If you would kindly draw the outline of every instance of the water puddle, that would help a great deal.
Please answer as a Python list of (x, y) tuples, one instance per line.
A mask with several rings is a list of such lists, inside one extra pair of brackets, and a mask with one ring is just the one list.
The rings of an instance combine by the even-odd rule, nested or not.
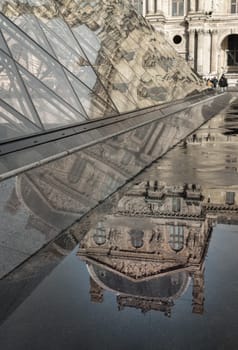
[[(227, 118), (217, 117), (208, 123), (114, 194), (70, 229), (70, 235), (75, 243), (75, 250), (59, 264), (6, 320), (0, 330), (0, 343), (3, 350), (79, 349), (179, 349), (237, 349), (238, 305), (238, 184), (237, 161), (238, 147), (236, 127), (236, 118), (232, 120), (232, 130), (227, 127)], [(65, 249), (67, 240), (59, 240), (53, 243), (59, 254)]]

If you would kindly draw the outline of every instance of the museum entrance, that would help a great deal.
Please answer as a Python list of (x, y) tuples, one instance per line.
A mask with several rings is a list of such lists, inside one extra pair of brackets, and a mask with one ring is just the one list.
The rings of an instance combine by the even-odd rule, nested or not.
[(223, 40), (222, 47), (226, 54), (226, 59), (225, 57), (227, 69), (228, 74), (229, 73), (237, 73), (238, 71), (238, 34), (233, 34), (228, 36)]

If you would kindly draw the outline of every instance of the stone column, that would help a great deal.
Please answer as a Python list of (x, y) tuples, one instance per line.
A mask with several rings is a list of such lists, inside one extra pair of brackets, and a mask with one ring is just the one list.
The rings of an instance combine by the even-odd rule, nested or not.
[(194, 12), (195, 12), (196, 8), (196, 4), (195, 0), (190, 0), (190, 6), (189, 11)]
[(198, 3), (198, 11), (201, 12), (204, 10), (204, 1), (203, 0), (199, 0)]
[(103, 290), (90, 276), (90, 292), (89, 292), (91, 297), (91, 301), (97, 303), (102, 303), (103, 301)]
[(157, 2), (157, 11), (158, 13), (163, 12), (163, 10), (162, 1), (160, 0), (156, 0)]
[(148, 0), (149, 2), (149, 14), (154, 14), (155, 12), (155, 4), (154, 0)]
[(197, 32), (198, 36), (197, 41), (197, 72), (202, 75), (203, 75), (203, 49), (204, 31), (201, 29), (200, 28)]
[(213, 30), (212, 33), (212, 37), (211, 60), (211, 72), (215, 73), (216, 75), (218, 72), (218, 46), (217, 48), (218, 40), (218, 30)]
[(147, 1), (149, 0), (143, 0), (143, 16), (146, 16), (147, 12)]
[(203, 74), (208, 75), (206, 74), (210, 74), (211, 70), (211, 34), (210, 30), (204, 30), (204, 35), (203, 60)]
[(205, 285), (204, 280), (204, 267), (201, 267), (203, 268), (199, 271), (195, 271), (193, 275), (193, 293), (192, 291), (193, 299), (193, 307), (192, 312), (195, 313), (199, 314), (203, 314), (204, 310), (204, 299), (205, 301), (204, 294), (204, 289)]
[(189, 51), (188, 56), (189, 62), (192, 68), (194, 68), (195, 60), (194, 61), (195, 55), (195, 29), (191, 29), (190, 31), (189, 29)]

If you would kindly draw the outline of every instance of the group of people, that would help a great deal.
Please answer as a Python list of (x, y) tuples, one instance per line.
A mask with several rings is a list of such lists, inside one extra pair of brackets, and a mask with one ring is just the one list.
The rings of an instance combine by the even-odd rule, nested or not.
[(228, 83), (227, 79), (223, 73), (219, 80), (218, 81), (217, 77), (214, 77), (207, 79), (207, 86), (210, 88), (214, 88), (216, 89), (219, 85), (221, 92), (222, 92), (226, 91), (228, 87)]

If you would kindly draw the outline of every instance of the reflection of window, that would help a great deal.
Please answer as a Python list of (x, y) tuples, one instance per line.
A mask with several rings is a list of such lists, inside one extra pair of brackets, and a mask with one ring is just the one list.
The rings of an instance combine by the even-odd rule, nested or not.
[(171, 248), (176, 251), (181, 251), (179, 250), (183, 249), (184, 243), (184, 227), (182, 226), (172, 226), (171, 224), (170, 229), (170, 236), (169, 243)]
[(144, 232), (136, 229), (132, 229), (129, 233), (129, 234), (131, 238), (131, 242), (133, 247), (136, 248), (140, 248), (142, 247), (144, 243), (143, 240)]
[(236, 0), (231, 0), (231, 13), (237, 13), (238, 11), (237, 12), (238, 8), (238, 1)]
[(183, 16), (184, 14), (184, 0), (172, 0), (172, 16)]
[(234, 205), (235, 201), (235, 192), (226, 192), (226, 204), (233, 205)]
[(181, 199), (177, 197), (173, 197), (172, 200), (172, 211), (175, 212), (180, 212), (181, 208)]
[(103, 245), (106, 241), (106, 232), (104, 227), (103, 227), (101, 222), (99, 222), (96, 229), (94, 234), (93, 237), (94, 242), (98, 245)]

